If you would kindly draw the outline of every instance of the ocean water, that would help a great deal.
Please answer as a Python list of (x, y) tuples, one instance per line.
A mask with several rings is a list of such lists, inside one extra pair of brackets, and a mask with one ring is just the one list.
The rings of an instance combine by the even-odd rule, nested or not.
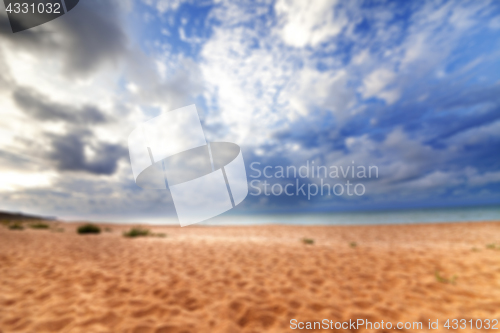
[(389, 224), (423, 223), (442, 222), (455, 222), (500, 220), (500, 206), (488, 206), (484, 207), (469, 207), (447, 208), (417, 209), (395, 210), (386, 210), (351, 212), (310, 213), (304, 214), (297, 213), (291, 214), (246, 215), (244, 216), (219, 216), (198, 224), (203, 225), (247, 225), (270, 224), (309, 225), (366, 225)]

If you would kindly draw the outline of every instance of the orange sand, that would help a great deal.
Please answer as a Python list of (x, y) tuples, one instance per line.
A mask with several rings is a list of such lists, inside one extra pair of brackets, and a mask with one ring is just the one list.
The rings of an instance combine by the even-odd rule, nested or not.
[[(144, 238), (128, 239), (121, 236), (122, 226), (112, 226), (113, 232), (83, 236), (75, 234), (75, 224), (60, 224), (66, 231), (62, 233), (40, 230), (13, 231), (0, 226), (0, 332), (169, 332), (298, 332), (290, 328), (291, 318), (301, 322), (327, 320), (340, 321), (360, 318), (374, 321), (422, 321), (425, 332), (429, 319), (439, 319), (440, 331), (449, 331), (442, 327), (446, 319), (500, 318), (500, 250), (487, 249), (485, 245), (500, 241), (500, 222), (399, 226), (323, 227), (271, 226), (231, 227), (151, 227), (154, 231), (168, 233), (166, 238)], [(445, 279), (457, 276), (454, 284), (438, 280), (435, 275), (436, 270)], [(303, 244), (302, 237), (314, 239), (314, 245)], [(459, 332), (477, 331), (466, 329)]]

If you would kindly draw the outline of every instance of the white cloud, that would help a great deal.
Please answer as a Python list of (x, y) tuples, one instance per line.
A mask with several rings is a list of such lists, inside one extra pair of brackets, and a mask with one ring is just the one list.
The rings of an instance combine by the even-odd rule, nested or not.
[(0, 173), (0, 191), (9, 191), (7, 192), (22, 190), (37, 188), (41, 188), (48, 187), (52, 185), (54, 180), (58, 175), (53, 171), (30, 173), (24, 172), (6, 171), (2, 170)]
[(496, 30), (500, 29), (500, 17), (498, 16), (497, 16), (490, 21), (489, 26), (491, 29)]
[(204, 40), (200, 38), (194, 37), (187, 37), (185, 31), (184, 27), (179, 27), (178, 32), (179, 30), (179, 36), (182, 41), (193, 44), (198, 44), (203, 42)]
[[(290, 48), (283, 42), (280, 27), (276, 30), (270, 29), (269, 23), (258, 19), (269, 11), (265, 3), (251, 8), (239, 7), (231, 2), (222, 2), (211, 15), (221, 20), (221, 25), (214, 28), (212, 36), (202, 47), (200, 66), (205, 89), (204, 95), (208, 108), (207, 122), (212, 125), (223, 126), (224, 130), (218, 131), (218, 135), (224, 134), (226, 139), (255, 146), (270, 142), (274, 132), (284, 129), (299, 118), (308, 116), (312, 110), (325, 111), (332, 111), (338, 119), (346, 119), (356, 102), (355, 90), (347, 87), (350, 73), (342, 68), (340, 59), (329, 58), (324, 61), (332, 69), (321, 71), (316, 68), (317, 60), (311, 60), (311, 52), (302, 48)], [(295, 23), (313, 19), (314, 14), (331, 10), (331, 13), (324, 17), (324, 24), (331, 24), (330, 19), (334, 9), (332, 2), (311, 3), (307, 8), (312, 11), (303, 16), (300, 10), (293, 6), (303, 6), (297, 3), (278, 3), (283, 19), (290, 19)], [(316, 44), (330, 35), (331, 30), (324, 27), (311, 26), (310, 42)], [(243, 24), (233, 25), (237, 22), (253, 22), (251, 27)]]
[(489, 184), (494, 183), (500, 182), (500, 171), (494, 172), (487, 172), (483, 174), (477, 174), (475, 170), (469, 177), (468, 181), (470, 185), (475, 186), (481, 186)]
[[(343, 140), (342, 126), (365, 111), (372, 128), (388, 125), (382, 114), (369, 114), (361, 99), (378, 98), (390, 105), (399, 101), (404, 90), (429, 71), (446, 73), (442, 66), (461, 38), (476, 26), (484, 3), (476, 5), (453, 2), (449, 5), (431, 4), (424, 6), (411, 16), (407, 27), (391, 21), (394, 15), (390, 10), (365, 11), (356, 1), (337, 7), (337, 1), (278, 0), (274, 6), (278, 19), (276, 24), (272, 15), (273, 4), (269, 1), (250, 2), (218, 1), (208, 16), (205, 28), (214, 29), (209, 40), (194, 39), (186, 25), (177, 27), (180, 39), (201, 48), (200, 54), (171, 53), (173, 46), (166, 43), (147, 56), (128, 34), (123, 47), (92, 67), (88, 75), (68, 77), (64, 75), (65, 49), (55, 51), (5, 46), (0, 47), (0, 82), (8, 69), (15, 83), (34, 89), (54, 102), (80, 107), (87, 104), (97, 104), (107, 116), (116, 116), (111, 123), (92, 126), (89, 142), (84, 148), (84, 157), (91, 159), (98, 142), (124, 143), (129, 132), (136, 124), (153, 116), (147, 112), (163, 112), (192, 103), (195, 97), (202, 95), (207, 106), (197, 105), (211, 140), (226, 140), (254, 147), (256, 155), (290, 152), (290, 161), (300, 164), (306, 159), (322, 156), (329, 165), (351, 164), (378, 165), (381, 178), (370, 183), (368, 192), (411, 196), (416, 188), (421, 192), (461, 184), (463, 178), (475, 187), (499, 181), (498, 171), (480, 174), (474, 172), (464, 178), (464, 171), (447, 171), (441, 166), (466, 144), (478, 144), (498, 139), (499, 122), (468, 130), (448, 139), (449, 148), (438, 151), (424, 144), (426, 138), (410, 136), (397, 126), (380, 142), (365, 134), (354, 133), (344, 141), (347, 152), (333, 147), (333, 142)], [(0, 180), (6, 192), (18, 197), (8, 202), (29, 202), (33, 197), (22, 191), (33, 187), (72, 195), (37, 197), (38, 208), (59, 203), (69, 212), (83, 213), (95, 210), (122, 211), (147, 210), (150, 202), (169, 203), (161, 194), (137, 192), (127, 186), (133, 183), (129, 162), (123, 158), (112, 175), (96, 175), (74, 172), (56, 172), (57, 178), (50, 173), (7, 170)], [(0, 150), (11, 150), (22, 154), (31, 148), (28, 140), (34, 139), (42, 146), (51, 143), (42, 137), (46, 132), (61, 135), (74, 130), (61, 123), (42, 123), (26, 115), (13, 101), (7, 88), (0, 87), (0, 106), (4, 120), (0, 122)], [(184, 1), (142, 0), (156, 9), (163, 23), (174, 24), (174, 12)], [(298, 139), (280, 142), (275, 133), (292, 129), (312, 135), (321, 132), (323, 142), (309, 146)], [(356, 33), (355, 26), (364, 19), (370, 20), (370, 34)], [(322, 118), (314, 119), (315, 113), (327, 114), (335, 120), (327, 123), (332, 128), (323, 128)], [(352, 49), (337, 49), (337, 36), (353, 43)], [(171, 31), (158, 26), (158, 33), (169, 36)], [(490, 20), (489, 27), (498, 29), (498, 20)], [(215, 18), (220, 24), (208, 27), (208, 22)], [(468, 68), (475, 67), (478, 61), (469, 63)], [(427, 92), (419, 92), (419, 96), (427, 96)], [(153, 15), (149, 24), (156, 24)]]
[(347, 152), (338, 151), (323, 152), (325, 165), (338, 165), (346, 166), (353, 165), (376, 166), (379, 171), (379, 177), (364, 182), (368, 193), (377, 197), (383, 195), (385, 199), (402, 199), (417, 195), (425, 196), (425, 191), (436, 185), (442, 187), (458, 185), (462, 180), (456, 181), (458, 175), (454, 171), (450, 173), (439, 169), (445, 164), (448, 155), (441, 151), (437, 151), (425, 145), (417, 138), (411, 138), (399, 127), (388, 134), (384, 140), (380, 142), (372, 139), (366, 134), (355, 137), (346, 137), (345, 142)]
[(169, 11), (174, 11), (184, 2), (186, 1), (182, 0), (144, 0), (142, 1), (146, 4), (154, 7), (162, 14)]
[(368, 75), (363, 81), (363, 87), (361, 90), (364, 98), (376, 97), (385, 100), (388, 104), (392, 104), (399, 99), (399, 92), (397, 88), (393, 88), (389, 89), (388, 86), (394, 83), (397, 77), (395, 73), (387, 69), (377, 69)]
[(470, 145), (476, 145), (481, 144), (485, 142), (493, 142), (496, 140), (500, 141), (500, 121), (496, 121), (491, 123), (476, 127), (471, 128), (460, 132), (455, 135), (450, 137), (446, 141), (450, 146), (457, 150), (458, 150), (465, 146)]
[[(266, 40), (261, 41), (273, 49), (252, 48), (253, 40), (258, 37), (255, 31), (244, 27), (222, 27), (215, 29), (213, 36), (203, 47), (201, 54), (203, 60), (200, 66), (205, 86), (205, 98), (208, 108), (207, 112), (211, 116), (206, 119), (211, 124), (216, 123), (225, 127), (226, 133), (233, 142), (257, 145), (265, 141), (273, 127), (281, 117), (287, 118), (281, 106), (276, 103), (276, 99), (281, 89), (285, 87), (294, 71), (293, 66), (287, 61), (286, 56), (277, 46), (273, 45)], [(219, 131), (219, 135), (225, 131)]]
[(353, 107), (355, 100), (355, 96), (352, 90), (347, 88), (348, 74), (345, 70), (322, 72), (309, 68), (305, 68), (297, 74), (296, 89), (291, 89), (285, 93), (284, 97), (289, 99), (291, 109), (302, 116), (306, 116), (313, 110), (318, 108), (331, 111), (340, 118), (344, 118), (349, 115), (348, 110)]
[(336, 0), (320, 0), (311, 2), (299, 0), (278, 0), (275, 5), (275, 10), (277, 14), (284, 22), (280, 33), (284, 41), (289, 45), (296, 47), (315, 46), (339, 34), (346, 25), (348, 21), (342, 13), (335, 9)]
[(425, 3), (421, 10), (414, 13), (410, 19), (410, 25), (408, 31), (408, 35), (399, 52), (404, 53), (400, 63), (404, 69), (409, 69), (411, 65), (414, 71), (416, 63), (421, 69), (426, 69), (434, 67), (449, 55), (456, 46), (457, 42), (478, 23), (484, 13), (485, 7), (489, 5), (487, 1), (462, 2), (450, 1), (448, 2), (431, 2)]

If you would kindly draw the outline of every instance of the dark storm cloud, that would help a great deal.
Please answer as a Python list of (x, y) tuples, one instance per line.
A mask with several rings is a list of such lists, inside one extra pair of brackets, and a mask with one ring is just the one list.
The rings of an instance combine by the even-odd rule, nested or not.
[[(54, 59), (61, 60), (61, 74), (69, 79), (86, 78), (107, 65), (115, 65), (128, 54), (128, 41), (124, 28), (124, 23), (121, 19), (123, 4), (117, 1), (106, 2), (94, 0), (83, 1), (73, 10), (55, 20), (29, 30), (13, 34), (5, 12), (0, 13), (0, 41), (2, 49), (17, 52), (27, 52), (32, 56), (41, 59), (41, 63)], [(64, 125), (65, 134), (45, 134), (37, 140), (25, 137), (18, 137), (16, 141), (24, 143), (26, 149), (22, 153), (42, 159), (60, 171), (79, 171), (94, 174), (110, 175), (116, 171), (119, 160), (128, 154), (126, 149), (120, 145), (103, 142), (96, 137), (90, 126), (107, 125), (114, 119), (102, 111), (100, 107), (93, 105), (76, 106), (55, 101), (35, 88), (19, 86), (9, 75), (8, 68), (3, 68), (4, 61), (0, 49), (0, 89), (7, 91), (20, 109), (34, 121), (45, 121), (59, 122)], [(92, 157), (87, 154), (89, 150), (93, 152)]]
[(127, 51), (128, 40), (121, 21), (120, 3), (112, 1), (108, 2), (93, 0), (83, 1), (72, 11), (52, 21), (35, 28), (13, 34), (7, 17), (4, 13), (0, 14), (0, 40), (8, 42), (8, 47), (24, 49), (37, 56), (42, 57), (61, 56), (63, 60), (64, 75), (71, 77), (86, 77), (104, 64), (115, 64)]
[(194, 102), (193, 96), (200, 94), (202, 89), (198, 64), (188, 59), (182, 60), (177, 71), (166, 80), (161, 79), (154, 61), (138, 47), (132, 47), (127, 34), (123, 8), (124, 4), (118, 1), (108, 1), (88, 0), (82, 2), (70, 12), (54, 20), (40, 26), (14, 34), (12, 32), (6, 15), (0, 14), (0, 42), (6, 47), (14, 50), (25, 51), (42, 60), (55, 58), (62, 61), (61, 74), (69, 79), (86, 78), (106, 66), (116, 66), (120, 63), (124, 64), (124, 77), (132, 81), (141, 88), (138, 94), (142, 102), (149, 104), (166, 103), (171, 110)]
[(120, 14), (118, 10), (118, 5), (112, 2), (102, 1), (83, 1), (79, 6), (64, 16), (60, 20), (56, 25), (58, 31), (62, 31), (65, 38), (64, 45), (65, 51), (66, 69), (68, 74), (77, 76), (82, 75), (95, 70), (102, 64), (109, 62), (116, 63), (122, 54), (126, 52), (127, 38), (120, 21)]
[[(124, 23), (121, 19), (123, 4), (117, 1), (106, 2), (94, 0), (87, 0), (81, 2), (75, 9), (55, 20), (29, 30), (13, 34), (5, 12), (0, 13), (0, 42), (3, 50), (28, 53), (32, 56), (40, 59), (43, 66), (44, 59), (61, 61), (61, 74), (70, 79), (86, 78), (106, 66), (112, 66), (128, 56), (128, 40), (124, 28)], [(8, 92), (19, 108), (34, 121), (59, 122), (64, 125), (65, 134), (47, 133), (35, 141), (31, 138), (19, 136), (16, 141), (26, 146), (22, 154), (29, 156), (35, 156), (60, 171), (75, 171), (101, 175), (110, 175), (115, 173), (119, 160), (127, 155), (127, 150), (120, 145), (104, 142), (98, 139), (93, 132), (94, 126), (110, 124), (115, 119), (103, 112), (101, 108), (95, 105), (76, 106), (55, 101), (49, 95), (41, 94), (36, 88), (20, 86), (9, 75), (9, 71), (3, 68), (4, 61), (0, 49), (0, 89)]]
[(47, 97), (40, 94), (32, 89), (23, 87), (16, 89), (13, 93), (13, 98), (17, 105), (28, 115), (42, 121), (61, 121), (72, 124), (77, 124), (81, 125), (106, 123), (108, 121), (108, 117), (100, 110), (94, 106), (84, 106), (79, 108), (54, 102)]
[(47, 31), (45, 27), (41, 26), (34, 29), (30, 29), (19, 33), (13, 34), (6, 12), (0, 11), (0, 37), (3, 43), (5, 42), (9, 42), (8, 47), (13, 48), (20, 47), (35, 52), (46, 52), (44, 51), (59, 49), (58, 43), (55, 40), (53, 34)]
[[(79, 132), (62, 135), (47, 134), (51, 143), (50, 145), (51, 149), (46, 155), (59, 171), (81, 171), (96, 174), (101, 174), (108, 175), (113, 174), (116, 170), (118, 162), (120, 159), (128, 155), (127, 149), (119, 145), (100, 142), (98, 143), (91, 143), (89, 139), (89, 132)], [(85, 147), (91, 148), (95, 153), (95, 157), (89, 158), (85, 153)]]

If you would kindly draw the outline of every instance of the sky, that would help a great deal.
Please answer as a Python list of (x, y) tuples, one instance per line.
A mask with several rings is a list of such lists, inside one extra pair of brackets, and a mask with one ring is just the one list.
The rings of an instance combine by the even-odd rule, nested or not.
[[(130, 0), (110, 1), (82, 0), (71, 12), (40, 26), (13, 35), (4, 8), (0, 4), (0, 209), (71, 219), (137, 220), (175, 216), (175, 206), (168, 191), (143, 190), (134, 183), (127, 145), (128, 134), (139, 124), (169, 111), (195, 103), (208, 142), (227, 141), (240, 145), (246, 167), (250, 193), (230, 214), (282, 213), (495, 205), (500, 205), (500, 1), (352, 1), (316, 0), (236, 1)], [(274, 195), (256, 194), (266, 180), (271, 184), (299, 183), (308, 186), (349, 182), (363, 185), (363, 195)], [(313, 165), (331, 167), (377, 167), (378, 177), (365, 178), (353, 177), (276, 177), (277, 167)], [(258, 173), (268, 165), (272, 178)]]

